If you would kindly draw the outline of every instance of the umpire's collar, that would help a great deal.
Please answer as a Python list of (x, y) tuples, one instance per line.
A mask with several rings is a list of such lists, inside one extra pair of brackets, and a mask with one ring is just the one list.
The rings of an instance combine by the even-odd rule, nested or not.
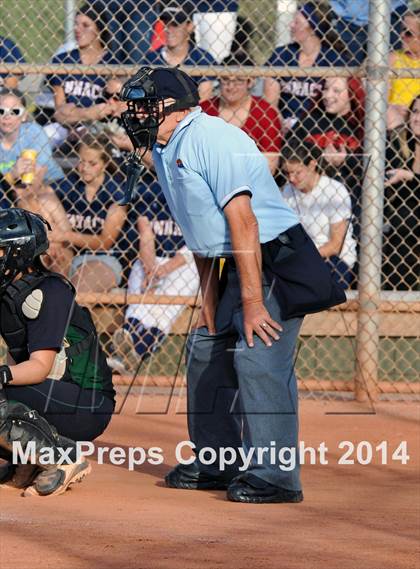
[(200, 114), (201, 114), (202, 110), (200, 106), (194, 108), (194, 110), (189, 113), (182, 121), (180, 121), (171, 136), (168, 142), (169, 145), (176, 137), (180, 131), (186, 127)]

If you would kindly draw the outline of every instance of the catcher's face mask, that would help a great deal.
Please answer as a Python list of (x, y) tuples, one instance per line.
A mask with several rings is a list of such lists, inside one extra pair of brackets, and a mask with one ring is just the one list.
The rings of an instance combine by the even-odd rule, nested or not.
[(186, 109), (197, 105), (199, 100), (197, 88), (193, 80), (174, 67), (163, 71), (164, 77), (152, 78), (154, 70), (148, 67), (142, 67), (135, 75), (124, 84), (119, 98), (127, 103), (127, 110), (122, 113), (121, 117), (124, 128), (132, 143), (134, 148), (128, 159), (127, 181), (124, 199), (119, 203), (123, 205), (131, 202), (132, 196), (139, 178), (144, 168), (141, 161), (147, 150), (151, 150), (156, 142), (159, 128), (169, 114), (175, 111)]
[(121, 114), (121, 118), (125, 129), (135, 149), (141, 148), (145, 150), (151, 149), (156, 141), (159, 126), (163, 121), (165, 117), (163, 106), (159, 103), (163, 100), (157, 96), (155, 82), (150, 78), (151, 68), (143, 67), (134, 76), (125, 83), (120, 94), (120, 99), (127, 102), (127, 110)]
[(119, 97), (127, 103), (127, 109), (121, 116), (124, 127), (135, 149), (144, 148), (145, 151), (152, 148), (156, 141), (159, 127), (170, 113), (175, 111), (189, 108), (198, 104), (198, 92), (188, 83), (187, 79), (181, 71), (175, 68), (171, 69), (171, 77), (180, 88), (179, 95), (169, 89), (156, 84), (152, 76), (154, 70), (148, 67), (142, 67), (135, 75), (124, 84)]

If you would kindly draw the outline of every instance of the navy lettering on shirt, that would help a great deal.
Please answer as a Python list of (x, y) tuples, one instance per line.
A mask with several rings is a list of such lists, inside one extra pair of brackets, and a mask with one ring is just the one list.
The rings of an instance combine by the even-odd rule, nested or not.
[[(81, 233), (90, 234), (100, 234), (110, 207), (122, 198), (123, 193), (117, 181), (112, 178), (107, 174), (102, 186), (97, 192), (93, 200), (89, 202), (86, 197), (85, 185), (77, 173), (72, 173), (68, 177), (54, 184), (53, 187), (63, 206), (73, 230)], [(118, 241), (115, 247), (118, 249)]]
[[(72, 103), (79, 107), (83, 108), (92, 106), (101, 96), (107, 81), (106, 76), (94, 75), (84, 75), (76, 72), (63, 75), (48, 75), (47, 80), (51, 86), (62, 86), (66, 97), (66, 103)], [(75, 49), (69, 52), (62, 53), (54, 57), (52, 61), (53, 64), (82, 64), (79, 50)], [(106, 52), (99, 64), (109, 65), (120, 63), (110, 52)]]
[(176, 223), (171, 214), (163, 193), (155, 177), (150, 174), (146, 174), (141, 183), (138, 189), (138, 200), (135, 206), (136, 212), (141, 216), (147, 217), (151, 225), (155, 238), (155, 245), (156, 255), (159, 257), (170, 255), (175, 255), (177, 251), (185, 245), (185, 243), (180, 228)]
[(100, 234), (103, 228), (104, 223), (104, 219), (96, 215), (88, 215), (74, 214), (68, 213), (67, 217), (74, 231), (85, 233), (94, 234)]

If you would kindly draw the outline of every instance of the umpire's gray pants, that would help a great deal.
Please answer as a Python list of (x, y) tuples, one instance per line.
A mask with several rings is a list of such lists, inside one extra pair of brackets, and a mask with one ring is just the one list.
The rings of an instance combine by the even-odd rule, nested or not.
[[(234, 268), (229, 268), (227, 285), (216, 312), (216, 335), (210, 335), (204, 326), (190, 333), (187, 344), (188, 425), (191, 441), (196, 445), (196, 453), (205, 446), (217, 450), (221, 447), (242, 447), (246, 451), (255, 447), (254, 457), (247, 471), (273, 484), (289, 490), (301, 490), (297, 449), (298, 427), (298, 403), (296, 379), (293, 366), (297, 336), (302, 322), (301, 317), (282, 322), (279, 306), (268, 284), (264, 283), (265, 305), (273, 319), (280, 323), (283, 328), (280, 339), (268, 347), (258, 337), (254, 335), (254, 348), (249, 348), (245, 340), (243, 330), (243, 317), (238, 276)], [(283, 447), (291, 448), (296, 454), (296, 466), (290, 470), (279, 469), (278, 452)], [(265, 448), (276, 448), (276, 459), (273, 465), (269, 453), (260, 451), (261, 455), (258, 461), (257, 450)], [(217, 463), (214, 467), (200, 465), (200, 469), (217, 474), (220, 468)], [(240, 463), (232, 466), (225, 474), (235, 475)], [(290, 458), (287, 452), (285, 458)]]

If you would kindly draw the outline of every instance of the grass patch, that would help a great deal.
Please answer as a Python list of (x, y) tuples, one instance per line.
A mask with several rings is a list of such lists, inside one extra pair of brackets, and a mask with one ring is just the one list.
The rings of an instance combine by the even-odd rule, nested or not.
[(1, 0), (0, 34), (11, 38), (19, 47), (28, 63), (46, 63), (64, 39), (64, 1), (60, 0)]

